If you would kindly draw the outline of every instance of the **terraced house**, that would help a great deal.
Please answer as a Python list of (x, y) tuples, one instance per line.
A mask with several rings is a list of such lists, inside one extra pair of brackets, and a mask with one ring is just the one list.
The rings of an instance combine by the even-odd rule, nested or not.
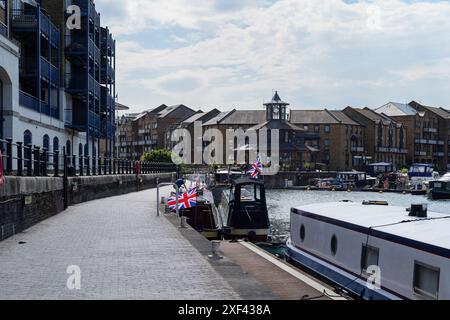
[[(3, 108), (4, 124), (1, 135), (26, 145), (34, 145), (52, 151), (60, 151), (63, 145), (69, 155), (75, 154), (89, 156), (98, 156), (101, 143), (106, 154), (111, 154), (114, 146), (115, 80), (115, 43), (109, 30), (100, 26), (100, 15), (96, 10), (94, 0), (1, 0), (2, 21), (0, 31), (2, 35), (2, 42), (11, 43), (9, 53), (17, 57), (5, 61), (3, 53), (0, 58), (0, 69), (11, 68), (9, 79), (5, 81), (14, 88), (7, 95), (8, 106)], [(68, 30), (65, 20), (71, 15), (65, 12), (68, 5), (77, 5), (81, 11), (81, 29)], [(17, 59), (16, 67), (8, 67)]]
[(377, 109), (377, 112), (385, 114), (399, 122), (405, 124), (407, 145), (409, 151), (408, 156), (408, 163), (424, 163), (433, 164), (438, 170), (443, 171), (450, 168), (450, 140), (449, 135), (450, 111), (442, 108), (432, 107), (422, 105), (414, 101), (406, 104), (391, 102)]
[(406, 143), (406, 132), (405, 127), (402, 123), (398, 122), (384, 114), (378, 113), (371, 109), (367, 108), (357, 108), (347, 107), (342, 111), (348, 116), (356, 122), (360, 124), (364, 127), (364, 143), (366, 154), (371, 158), (369, 163), (388, 163), (392, 164), (394, 170), (403, 168), (407, 163), (406, 159), (408, 154)]
[(363, 170), (366, 163), (370, 160), (366, 154), (366, 150), (364, 144), (364, 127), (352, 119), (341, 111), (324, 109), (326, 110), (291, 110), (290, 122), (300, 127), (304, 128), (306, 135), (306, 143), (308, 148), (313, 148), (317, 151), (311, 153), (315, 157), (309, 161), (314, 164), (317, 169), (338, 171), (354, 169)]

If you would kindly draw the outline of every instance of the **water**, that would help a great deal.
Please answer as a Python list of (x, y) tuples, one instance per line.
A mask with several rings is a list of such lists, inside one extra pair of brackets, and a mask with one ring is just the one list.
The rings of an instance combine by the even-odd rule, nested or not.
[(354, 202), (361, 202), (365, 200), (371, 200), (388, 201), (389, 205), (399, 206), (407, 208), (413, 203), (427, 203), (430, 211), (450, 214), (450, 201), (447, 200), (439, 201), (428, 200), (426, 196), (419, 196), (405, 195), (393, 193), (383, 193), (383, 194), (367, 192), (349, 192), (313, 191), (287, 190), (268, 190), (266, 195), (267, 199), (268, 208), (272, 224), (272, 234), (284, 238), (289, 235), (290, 209), (293, 207), (317, 203), (332, 202), (338, 202), (344, 200), (350, 200)]

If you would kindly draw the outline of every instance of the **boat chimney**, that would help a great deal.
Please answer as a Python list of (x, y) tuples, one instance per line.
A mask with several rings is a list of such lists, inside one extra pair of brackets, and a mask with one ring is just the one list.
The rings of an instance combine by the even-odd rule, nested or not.
[(410, 211), (409, 215), (410, 217), (427, 218), (428, 216), (427, 211), (428, 213), (428, 209), (427, 204), (412, 204), (409, 213)]

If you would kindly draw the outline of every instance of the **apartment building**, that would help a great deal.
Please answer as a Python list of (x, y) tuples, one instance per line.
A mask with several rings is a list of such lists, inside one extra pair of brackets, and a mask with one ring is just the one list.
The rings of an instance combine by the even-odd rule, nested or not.
[(342, 112), (364, 127), (363, 134), (366, 153), (371, 159), (370, 163), (391, 163), (394, 169), (399, 169), (407, 165), (407, 158), (408, 152), (406, 142), (406, 136), (405, 127), (402, 123), (398, 122), (384, 114), (380, 114), (369, 108), (357, 108), (347, 107)]
[[(9, 38), (17, 47), (20, 54), (17, 70), (18, 76), (15, 80), (13, 94), (16, 98), (11, 101), (10, 110), (3, 109), (4, 120), (3, 136), (22, 142), (26, 145), (36, 145), (51, 151), (61, 150), (64, 145), (68, 154), (80, 154), (95, 156), (99, 155), (100, 140), (106, 145), (105, 152), (111, 154), (114, 139), (115, 81), (114, 76), (115, 54), (115, 43), (108, 29), (100, 27), (100, 15), (96, 10), (93, 0), (73, 0), (69, 1), (53, 0), (1, 0), (5, 9), (2, 16), (7, 16), (6, 22)], [(81, 29), (69, 30), (66, 25), (67, 14), (65, 9), (70, 5), (77, 5), (81, 11)], [(1, 31), (6, 24), (2, 22)]]
[(341, 111), (329, 110), (291, 110), (290, 117), (290, 122), (304, 129), (306, 142), (307, 146), (316, 149), (315, 157), (316, 167), (324, 170), (339, 171), (354, 169), (363, 170), (365, 164), (371, 160), (366, 155), (366, 151), (364, 145), (364, 127), (352, 119)]
[(145, 111), (139, 114), (130, 114), (122, 116), (118, 121), (118, 126), (116, 147), (119, 157), (124, 157), (138, 159), (145, 153), (156, 149), (165, 148), (170, 140), (170, 135), (174, 127), (177, 127), (181, 121), (197, 113), (189, 107), (182, 105), (178, 105), (170, 106), (162, 105), (154, 109)]

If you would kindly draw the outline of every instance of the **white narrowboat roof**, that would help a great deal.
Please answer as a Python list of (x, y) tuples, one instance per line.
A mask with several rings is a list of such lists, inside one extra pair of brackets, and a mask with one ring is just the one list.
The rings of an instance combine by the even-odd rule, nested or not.
[(302, 212), (316, 216), (315, 218), (331, 223), (340, 224), (345, 228), (345, 224), (362, 230), (371, 228), (374, 230), (400, 237), (443, 248), (450, 249), (450, 214), (437, 213), (428, 211), (428, 218), (409, 217), (409, 212), (407, 212), (405, 207), (370, 205), (362, 205), (362, 203), (344, 202), (335, 202), (331, 203), (323, 203), (301, 206), (292, 210), (296, 212)]

